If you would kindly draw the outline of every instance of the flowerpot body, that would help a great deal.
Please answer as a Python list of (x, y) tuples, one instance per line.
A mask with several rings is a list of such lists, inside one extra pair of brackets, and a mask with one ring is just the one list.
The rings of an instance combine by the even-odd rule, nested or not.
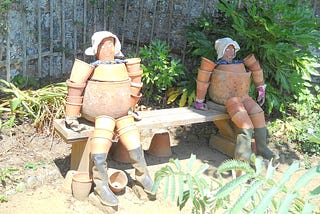
[(124, 190), (128, 182), (128, 180), (127, 176), (125, 172), (121, 170), (110, 170), (110, 174), (107, 176), (109, 177), (108, 182), (110, 188), (114, 193), (118, 193)]
[(68, 96), (81, 96), (83, 93), (84, 89), (86, 85), (86, 83), (77, 83), (71, 82), (71, 81), (69, 78), (66, 82), (67, 84), (68, 92)]
[(203, 82), (198, 80), (196, 81), (197, 85), (196, 92), (196, 97), (199, 99), (205, 99), (208, 89), (210, 82)]
[(134, 117), (131, 115), (128, 115), (124, 116), (115, 120), (116, 124), (115, 126), (117, 131), (123, 128), (130, 126), (134, 124)]
[(131, 100), (130, 98), (131, 104), (130, 106), (133, 107), (139, 102), (142, 96), (142, 93), (141, 93), (138, 95), (131, 94)]
[(120, 63), (118, 64), (104, 64), (98, 65), (95, 69), (91, 78), (91, 80), (102, 81), (123, 81), (128, 79), (129, 77), (127, 72), (126, 67), (124, 63)]
[(85, 172), (78, 172), (74, 174), (72, 180), (72, 190), (73, 196), (77, 199), (82, 201), (86, 199), (88, 196), (90, 192), (92, 185), (92, 180), (90, 177), (89, 173)]
[(140, 83), (142, 79), (142, 75), (143, 71), (141, 68), (139, 71), (135, 72), (129, 72), (128, 74), (131, 80), (131, 82), (138, 83)]
[(75, 173), (76, 175), (77, 171), (75, 170), (69, 170), (66, 175), (63, 182), (62, 189), (65, 193), (72, 194), (72, 179)]
[(244, 63), (246, 67), (250, 67), (252, 65), (257, 61), (254, 55), (255, 54), (249, 54), (248, 56), (244, 58)]
[(66, 102), (73, 103), (82, 104), (83, 100), (83, 96), (67, 96), (66, 101)]
[(112, 159), (122, 163), (131, 163), (131, 161), (128, 150), (127, 149), (120, 140), (118, 142), (112, 145), (111, 150), (111, 155)]
[(80, 115), (81, 110), (82, 106), (82, 104), (80, 103), (76, 103), (66, 102), (65, 115), (68, 116), (74, 116), (79, 117)]
[(106, 115), (114, 118), (118, 118), (127, 115), (129, 109), (131, 105), (130, 100), (130, 80), (128, 79), (124, 81), (106, 82), (93, 81), (89, 80), (86, 88), (84, 94), (82, 113), (82, 117), (90, 121), (94, 122), (96, 117), (103, 115)]
[(143, 84), (142, 82), (138, 83), (131, 82), (130, 90), (130, 94), (133, 95), (140, 95), (141, 87), (142, 89)]
[(211, 79), (211, 82), (208, 90), (211, 100), (219, 104), (223, 105), (225, 101), (232, 97), (242, 97), (247, 95), (249, 91), (250, 87), (250, 78), (251, 72), (235, 72), (223, 70), (214, 69)]
[(210, 80), (210, 79), (212, 72), (207, 71), (199, 69), (198, 68), (197, 80), (204, 82), (209, 82)]
[(217, 65), (214, 62), (204, 57), (203, 56), (201, 61), (200, 68), (200, 69), (205, 71), (212, 72), (214, 68)]
[(130, 150), (136, 148), (137, 145), (140, 145), (140, 134), (138, 128), (134, 125), (136, 124), (132, 124), (132, 125), (122, 128), (118, 130), (117, 131), (119, 137), (119, 141), (124, 145), (127, 150)]
[(253, 115), (249, 115), (252, 122), (255, 128), (261, 128), (266, 127), (265, 120), (264, 112), (261, 112)]
[(140, 70), (140, 66), (141, 58), (129, 58), (125, 64), (128, 72), (130, 73), (133, 72), (139, 72)]
[(82, 61), (78, 59), (75, 59), (73, 66), (71, 71), (70, 80), (75, 83), (84, 83), (88, 80), (92, 73), (95, 67), (94, 66)]
[(112, 131), (114, 130), (115, 126), (115, 119), (109, 116), (105, 115), (102, 115), (95, 118), (95, 129), (106, 129)]
[(110, 148), (112, 144), (111, 138), (109, 137), (91, 137), (90, 139), (89, 137), (90, 149), (91, 154), (99, 154), (104, 153), (108, 154)]
[(248, 68), (250, 71), (254, 71), (261, 70), (260, 64), (259, 61), (257, 61), (252, 64), (253, 65), (248, 66)]
[(155, 133), (151, 141), (150, 147), (149, 148), (147, 152), (152, 155), (158, 157), (170, 157), (172, 154), (170, 143), (170, 137), (168, 132), (163, 132), (165, 133)]

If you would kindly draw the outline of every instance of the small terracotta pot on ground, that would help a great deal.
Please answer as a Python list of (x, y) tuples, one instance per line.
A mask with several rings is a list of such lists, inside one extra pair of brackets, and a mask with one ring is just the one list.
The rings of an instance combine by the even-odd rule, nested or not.
[(78, 172), (74, 174), (72, 180), (72, 190), (73, 196), (77, 199), (81, 201), (85, 200), (88, 196), (90, 192), (92, 185), (92, 179), (89, 174), (88, 172)]
[(114, 170), (110, 169), (107, 171), (111, 173), (108, 173), (108, 178), (109, 176), (108, 182), (110, 189), (115, 193), (119, 193), (123, 191), (128, 183), (128, 179), (126, 174), (124, 171), (120, 170)]
[(205, 71), (212, 72), (214, 68), (217, 65), (214, 62), (204, 57), (203, 56), (201, 61), (200, 68), (200, 69)]
[(164, 132), (160, 133), (155, 133), (151, 141), (150, 147), (149, 148), (147, 152), (148, 153), (154, 156), (159, 157), (170, 157), (172, 154), (170, 143), (170, 137), (168, 132)]
[(88, 80), (92, 73), (95, 67), (95, 66), (89, 64), (78, 59), (75, 59), (73, 66), (71, 71), (70, 80), (75, 83), (84, 83)]

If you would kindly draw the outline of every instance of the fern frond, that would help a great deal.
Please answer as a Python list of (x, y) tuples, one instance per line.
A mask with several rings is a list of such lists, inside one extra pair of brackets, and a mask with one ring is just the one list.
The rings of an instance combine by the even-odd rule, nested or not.
[(292, 193), (288, 194), (287, 194), (284, 200), (281, 204), (281, 205), (278, 210), (277, 213), (281, 214), (283, 213), (287, 213), (289, 212), (290, 206), (293, 201), (297, 196), (299, 194), (295, 193), (291, 194)]
[(310, 181), (312, 179), (317, 176), (320, 176), (320, 165), (315, 167), (314, 167), (310, 169), (304, 174), (303, 174), (295, 184), (293, 188), (293, 191), (297, 191), (302, 188), (306, 186)]
[(257, 214), (264, 214), (266, 211), (268, 207), (269, 209), (270, 204), (272, 201), (275, 195), (281, 191), (281, 187), (272, 186), (263, 196), (262, 199), (259, 203), (257, 207), (254, 209), (254, 213)]
[(299, 170), (300, 165), (299, 162), (295, 161), (294, 161), (284, 173), (280, 181), (280, 185), (282, 185), (288, 182), (293, 173), (294, 173), (298, 170)]
[(241, 185), (245, 183), (250, 179), (252, 178), (252, 175), (248, 174), (244, 174), (229, 182), (221, 188), (220, 189), (217, 193), (216, 196), (218, 198), (223, 198), (228, 195), (237, 188)]
[(245, 208), (246, 204), (247, 204), (250, 202), (250, 198), (254, 195), (260, 186), (263, 185), (263, 182), (259, 180), (255, 180), (243, 194), (239, 196), (238, 200), (236, 202), (233, 206), (230, 211), (230, 214), (232, 213), (236, 214), (240, 213), (243, 208)]
[(246, 162), (232, 159), (224, 161), (219, 167), (218, 166), (217, 173), (221, 174), (221, 173), (233, 170), (240, 170), (245, 172), (249, 174), (254, 174), (255, 172), (253, 168)]
[(188, 164), (187, 169), (187, 173), (191, 173), (190, 172), (195, 161), (196, 160), (196, 156), (193, 154), (191, 154)]

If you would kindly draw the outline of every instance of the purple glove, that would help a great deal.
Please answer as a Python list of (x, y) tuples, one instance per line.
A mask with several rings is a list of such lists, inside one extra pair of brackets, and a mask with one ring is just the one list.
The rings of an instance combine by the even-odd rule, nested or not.
[(257, 87), (258, 95), (257, 101), (260, 106), (262, 106), (264, 104), (265, 100), (265, 93), (266, 85), (261, 85), (263, 86), (259, 86)]
[(195, 109), (207, 111), (205, 110), (208, 110), (207, 104), (205, 102), (201, 102), (195, 101), (194, 105)]

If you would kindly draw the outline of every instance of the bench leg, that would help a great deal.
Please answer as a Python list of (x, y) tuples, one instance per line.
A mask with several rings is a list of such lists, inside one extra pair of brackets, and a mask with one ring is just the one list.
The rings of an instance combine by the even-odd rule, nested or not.
[(234, 125), (230, 119), (225, 119), (227, 120), (218, 120), (214, 121), (214, 123), (219, 130), (219, 133), (210, 137), (209, 144), (210, 147), (219, 151), (225, 154), (230, 157), (234, 157), (234, 151), (236, 139), (236, 131), (234, 127)]
[(87, 142), (87, 140), (81, 140), (83, 141), (74, 142), (72, 143), (71, 160), (70, 168), (71, 170), (75, 170), (83, 172), (90, 172), (92, 168), (93, 164), (93, 163), (90, 156), (90, 143)]

